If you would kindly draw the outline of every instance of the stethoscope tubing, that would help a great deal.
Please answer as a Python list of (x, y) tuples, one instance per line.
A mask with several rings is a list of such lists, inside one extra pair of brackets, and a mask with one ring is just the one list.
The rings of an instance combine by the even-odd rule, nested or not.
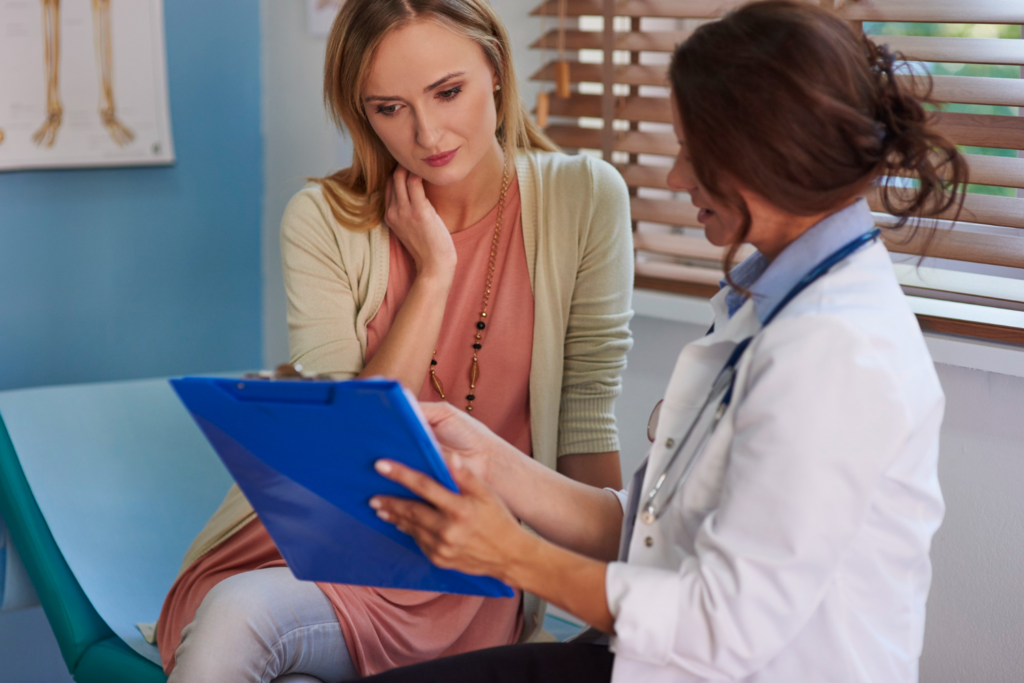
[[(673, 451), (647, 495), (639, 517), (647, 524), (652, 524), (661, 517), (696, 465), (704, 449), (732, 401), (736, 369), (741, 358), (755, 337), (751, 336), (740, 342), (730, 355), (726, 363), (718, 374), (710, 392), (685, 433), (679, 438)], [(805, 289), (866, 244), (875, 240), (880, 234), (879, 228), (874, 228), (853, 240), (836, 251), (817, 265), (802, 278), (771, 311), (762, 324), (761, 331), (768, 326), (780, 311)], [(731, 373), (728, 386), (710, 425), (703, 435), (694, 452), (671, 488), (664, 503), (659, 507), (655, 505), (655, 500), (668, 478), (668, 473), (690, 439), (701, 417), (721, 390), (719, 384), (727, 373)], [(654, 410), (658, 411), (662, 404), (660, 400)], [(648, 427), (654, 418), (653, 413)]]

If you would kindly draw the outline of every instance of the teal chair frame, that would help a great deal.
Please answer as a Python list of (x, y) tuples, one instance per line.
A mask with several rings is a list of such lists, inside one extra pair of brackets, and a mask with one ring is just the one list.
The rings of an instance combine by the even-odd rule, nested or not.
[(67, 668), (77, 683), (166, 683), (166, 677), (161, 668), (134, 651), (115, 635), (95, 610), (68, 566), (49, 529), (32, 494), (11, 439), (0, 415), (0, 511), (35, 589), (57, 641)]

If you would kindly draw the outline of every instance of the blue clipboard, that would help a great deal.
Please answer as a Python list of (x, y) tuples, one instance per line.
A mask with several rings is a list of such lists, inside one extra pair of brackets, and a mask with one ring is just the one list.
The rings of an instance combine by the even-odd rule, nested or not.
[(367, 503), (374, 494), (414, 497), (408, 490), (378, 474), (372, 465), (381, 457), (395, 460), (427, 474), (451, 490), (458, 490), (418, 409), (398, 382), (387, 380), (313, 381), (185, 377), (169, 381), (255, 510), (295, 576), (303, 580), (496, 597), (513, 597), (512, 589), (496, 579), (434, 567), (410, 537), (379, 519)]

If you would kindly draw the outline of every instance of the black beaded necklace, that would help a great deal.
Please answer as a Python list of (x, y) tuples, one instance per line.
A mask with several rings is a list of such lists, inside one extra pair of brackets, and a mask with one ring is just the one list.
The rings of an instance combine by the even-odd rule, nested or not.
[[(485, 331), (487, 326), (488, 308), (493, 282), (504, 211), (506, 194), (509, 186), (509, 169), (507, 164), (503, 171), (502, 187), (499, 199), (495, 227), (491, 247), (480, 318), (475, 324), (475, 328), (472, 359), (469, 373), (470, 385), (469, 393), (465, 397), (467, 402), (466, 411), (472, 413), (473, 409), (473, 403), (476, 399), (475, 388), (479, 375), (479, 363), (478, 354), (481, 349)], [(437, 362), (435, 349), (430, 365), (430, 377), (432, 385), (442, 400), (447, 398), (441, 381), (436, 372)]]

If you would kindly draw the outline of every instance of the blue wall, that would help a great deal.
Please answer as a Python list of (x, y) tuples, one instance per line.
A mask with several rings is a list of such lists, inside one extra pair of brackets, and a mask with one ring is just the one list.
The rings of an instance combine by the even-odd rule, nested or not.
[(260, 120), (260, 48), (259, 3), (248, 0), (165, 0), (167, 55), (172, 124), (177, 161), (173, 167), (0, 173), (0, 389), (49, 384), (131, 378), (259, 367), (261, 358), (261, 299), (260, 232), (263, 154)]

